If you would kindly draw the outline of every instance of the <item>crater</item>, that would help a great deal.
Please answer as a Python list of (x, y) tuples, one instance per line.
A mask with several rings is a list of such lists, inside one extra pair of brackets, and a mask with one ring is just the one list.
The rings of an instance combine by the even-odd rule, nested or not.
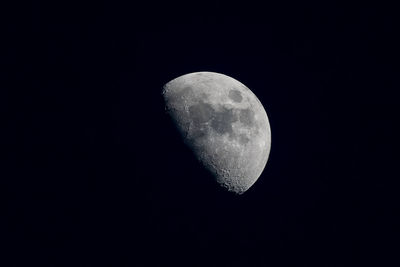
[(243, 145), (248, 143), (250, 140), (245, 134), (241, 134), (239, 137), (239, 143), (243, 144)]
[(239, 103), (241, 102), (243, 98), (240, 92), (241, 91), (235, 90), (230, 90), (228, 96), (229, 98), (235, 102)]

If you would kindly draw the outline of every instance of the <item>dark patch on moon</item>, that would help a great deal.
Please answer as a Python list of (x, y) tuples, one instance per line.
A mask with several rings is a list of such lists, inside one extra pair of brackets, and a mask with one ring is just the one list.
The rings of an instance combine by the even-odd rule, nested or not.
[(253, 125), (255, 120), (254, 115), (254, 111), (253, 111), (250, 109), (241, 109), (239, 115), (239, 121), (245, 125), (247, 126), (251, 126)]
[(232, 123), (236, 121), (237, 121), (237, 117), (234, 113), (232, 109), (228, 109), (224, 107), (223, 106), (223, 110), (218, 112), (215, 112), (215, 115), (211, 123), (211, 127), (218, 133), (221, 134), (230, 133), (228, 134), (233, 134)]
[(196, 125), (194, 131), (191, 131), (190, 140), (198, 140), (203, 138), (207, 138), (207, 137), (209, 134), (209, 127), (208, 127), (204, 125)]
[(235, 90), (230, 90), (228, 95), (230, 99), (231, 99), (235, 102), (239, 103), (241, 102), (243, 98), (240, 92), (241, 91)]
[(201, 97), (205, 100), (208, 100), (208, 95), (205, 93), (201, 93)]
[(243, 145), (247, 144), (250, 140), (246, 135), (242, 134), (239, 136), (239, 143), (243, 144)]
[(201, 101), (197, 104), (193, 105), (189, 107), (189, 111), (190, 117), (194, 123), (195, 124), (205, 123), (206, 122), (210, 120), (213, 116), (214, 111), (211, 105), (207, 103), (205, 103)]
[(204, 124), (211, 121), (210, 125), (212, 130), (220, 134), (224, 134), (228, 133), (230, 135), (234, 135), (232, 125), (232, 123), (238, 120), (237, 116), (232, 109), (230, 109), (223, 107), (221, 111), (216, 111), (210, 104), (200, 101), (200, 102), (189, 107), (189, 112), (191, 121), (193, 122), (193, 126), (200, 132), (204, 132)]

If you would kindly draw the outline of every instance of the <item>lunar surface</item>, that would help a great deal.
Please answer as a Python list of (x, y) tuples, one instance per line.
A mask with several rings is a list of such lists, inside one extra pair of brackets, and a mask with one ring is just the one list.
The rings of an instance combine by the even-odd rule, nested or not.
[(237, 80), (222, 74), (211, 72), (197, 72), (187, 74), (172, 80), (164, 85), (162, 93), (165, 101), (166, 110), (181, 134), (185, 143), (192, 150), (196, 157), (213, 176), (220, 185), (229, 191), (239, 194), (245, 193), (258, 179), (265, 167), (269, 156), (271, 141), (270, 125), (266, 112), (261, 103), (251, 90)]

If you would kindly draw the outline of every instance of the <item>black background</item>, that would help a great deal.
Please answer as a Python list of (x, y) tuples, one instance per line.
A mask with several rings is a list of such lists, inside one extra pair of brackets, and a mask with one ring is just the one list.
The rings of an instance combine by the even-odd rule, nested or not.
[[(1, 235), (5, 266), (363, 266), (367, 264), (394, 266), (394, 255), (398, 252), (396, 190), (394, 183), (394, 128), (398, 64), (395, 53), (398, 48), (395, 7), (381, 5), (355, 4), (287, 2), (255, 4), (216, 1), (127, 3), (121, 4), (111, 1), (52, 3), (36, 2), (7, 4), (1, 8), (2, 42), (5, 46), (1, 52), (1, 112), (5, 115), (1, 127), (2, 172), (1, 176), (2, 220), (5, 224)], [(213, 71), (226, 74), (244, 83), (258, 96), (269, 116), (272, 134), (272, 148), (267, 166), (256, 184), (243, 195), (236, 197), (215, 187), (178, 138), (165, 115), (161, 95), (162, 85), (175, 77), (194, 71)]]

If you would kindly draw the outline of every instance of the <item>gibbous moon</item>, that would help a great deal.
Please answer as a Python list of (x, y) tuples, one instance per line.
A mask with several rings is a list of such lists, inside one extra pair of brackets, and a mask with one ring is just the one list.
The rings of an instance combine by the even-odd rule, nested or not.
[(271, 143), (271, 135), (268, 117), (261, 103), (252, 91), (240, 82), (228, 76), (212, 72), (196, 72), (184, 75), (174, 79), (164, 85), (162, 94), (164, 98), (166, 110), (181, 134), (184, 142), (193, 152), (202, 165), (209, 171), (220, 185), (229, 191), (239, 194), (245, 193), (258, 179), (265, 167), (269, 156)]

